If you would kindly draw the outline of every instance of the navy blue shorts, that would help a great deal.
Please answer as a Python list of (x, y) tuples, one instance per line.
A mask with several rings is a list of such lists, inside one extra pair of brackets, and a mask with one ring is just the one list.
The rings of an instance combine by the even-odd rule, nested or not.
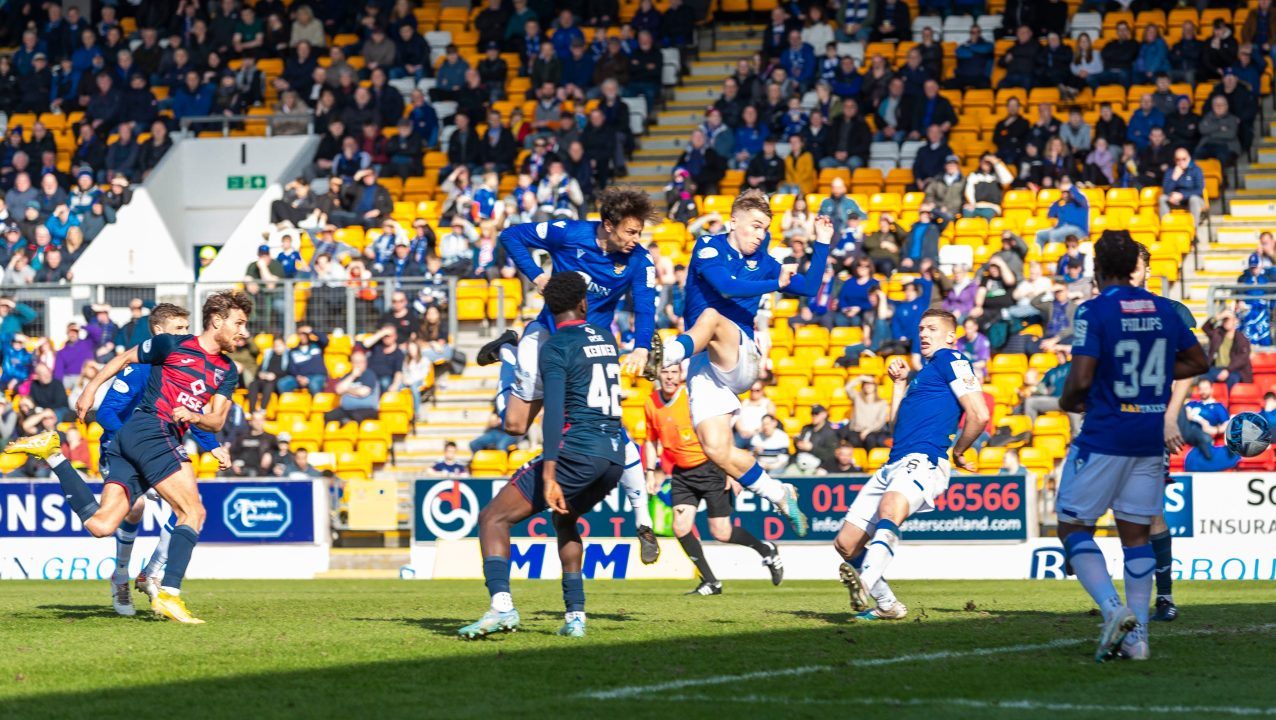
[[(624, 470), (622, 465), (600, 457), (584, 457), (560, 453), (557, 464), (556, 479), (562, 489), (566, 501), (570, 509), (577, 514), (583, 514), (589, 511), (609, 494), (617, 485)], [(535, 512), (541, 512), (549, 508), (544, 498), (543, 469), (543, 458), (539, 457), (517, 470), (511, 481), (522, 495), (529, 500)]]
[(191, 462), (189, 456), (183, 445), (176, 439), (176, 430), (149, 413), (135, 412), (112, 440), (100, 464), (105, 482), (119, 484), (128, 492), (130, 503), (140, 497), (148, 490), (180, 470), (182, 464)]

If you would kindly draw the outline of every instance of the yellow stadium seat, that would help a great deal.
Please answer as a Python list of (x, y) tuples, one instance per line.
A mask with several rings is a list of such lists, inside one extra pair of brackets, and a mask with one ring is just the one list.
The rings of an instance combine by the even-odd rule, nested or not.
[(356, 452), (343, 452), (336, 455), (336, 474), (343, 479), (370, 479), (372, 472), (372, 464), (366, 456)]
[(1020, 354), (1014, 354), (1004, 353), (993, 356), (989, 364), (989, 373), (995, 375), (999, 374), (1016, 375), (1021, 379), (1028, 366), (1027, 356)]
[(977, 464), (979, 472), (989, 474), (995, 474), (1000, 470), (1003, 464), (1006, 448), (1002, 447), (984, 447), (979, 452)]
[(216, 458), (210, 453), (203, 453), (199, 455), (197, 471), (197, 477), (203, 479), (215, 477), (219, 470), (219, 464)]
[(1043, 374), (1052, 369), (1058, 365), (1058, 360), (1055, 354), (1051, 353), (1035, 353), (1029, 357), (1028, 366)]
[(1032, 448), (1040, 451), (1047, 455), (1053, 460), (1061, 459), (1067, 455), (1068, 443), (1067, 439), (1054, 435), (1046, 436), (1034, 436)]
[(508, 457), (506, 452), (498, 450), (480, 450), (474, 454), (470, 464), (471, 474), (475, 477), (501, 477), (506, 475)]
[(310, 414), (312, 401), (311, 395), (307, 392), (286, 392), (279, 395), (278, 402), (276, 409), (276, 413), (299, 413), (304, 416)]
[(875, 448), (868, 452), (866, 461), (865, 470), (872, 473), (885, 464), (889, 457), (890, 453), (890, 448)]
[(507, 466), (510, 474), (512, 474), (534, 459), (540, 456), (540, 450), (527, 450), (517, 449), (509, 452)]
[(381, 422), (370, 419), (362, 422), (359, 426), (357, 448), (360, 453), (366, 454), (373, 463), (383, 463), (388, 460), (391, 440), (391, 435)]
[(799, 301), (793, 298), (781, 298), (775, 304), (773, 315), (776, 319), (785, 319), (796, 316), (800, 308)]
[(835, 327), (831, 332), (829, 340), (829, 350), (841, 349), (851, 345), (859, 344), (863, 342), (863, 329), (859, 327)]
[(1024, 447), (1019, 449), (1021, 464), (1029, 470), (1043, 476), (1052, 473), (1054, 468), (1054, 459), (1045, 451), (1039, 448), (1031, 447)]
[(1034, 437), (1051, 435), (1066, 438), (1071, 438), (1071, 427), (1069, 417), (1062, 413), (1047, 413), (1038, 416), (1033, 425), (1033, 433)]
[(796, 348), (809, 347), (815, 347), (823, 350), (829, 346), (829, 332), (826, 328), (816, 325), (805, 325), (797, 328), (794, 339)]

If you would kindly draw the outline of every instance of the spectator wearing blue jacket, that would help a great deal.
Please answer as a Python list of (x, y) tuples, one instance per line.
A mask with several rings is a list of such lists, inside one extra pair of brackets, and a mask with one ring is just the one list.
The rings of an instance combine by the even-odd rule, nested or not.
[(752, 157), (761, 153), (763, 144), (770, 134), (767, 126), (759, 121), (756, 107), (752, 105), (746, 105), (742, 113), (741, 123), (734, 131), (735, 167), (741, 169), (746, 168)]
[(425, 147), (434, 148), (438, 145), (440, 125), (437, 113), (427, 99), (423, 91), (417, 89), (412, 92), (411, 99), (412, 105), (407, 117), (413, 124), (415, 133), (422, 138)]
[(1149, 137), (1152, 127), (1165, 127), (1165, 116), (1155, 107), (1153, 95), (1149, 93), (1141, 96), (1139, 108), (1131, 114), (1127, 129), (1127, 139), (1134, 144), (1139, 152), (1145, 151), (1149, 143)]
[(1149, 23), (1144, 30), (1144, 37), (1139, 49), (1134, 65), (1134, 82), (1153, 83), (1158, 73), (1170, 73), (1170, 51), (1168, 45), (1160, 35), (1159, 26)]
[(279, 392), (288, 392), (303, 388), (313, 393), (322, 392), (328, 376), (323, 356), (328, 340), (324, 333), (315, 331), (308, 325), (297, 328), (298, 345), (289, 352), (289, 374), (279, 379), (277, 385)]
[(171, 109), (175, 119), (179, 121), (187, 117), (208, 116), (211, 112), (214, 95), (214, 88), (212, 84), (202, 83), (198, 72), (191, 70), (186, 73), (183, 85), (177, 89), (173, 96)]
[(556, 53), (560, 60), (566, 60), (571, 54), (571, 47), (574, 41), (585, 42), (585, 37), (580, 28), (575, 25), (575, 19), (571, 10), (565, 8), (560, 11), (558, 22), (553, 29), (551, 41)]
[(1043, 246), (1050, 242), (1061, 242), (1068, 236), (1089, 237), (1089, 218), (1090, 206), (1087, 198), (1071, 181), (1070, 177), (1064, 176), (1059, 183), (1061, 197), (1049, 208), (1048, 217), (1056, 222), (1056, 227), (1038, 231), (1036, 238), (1039, 245)]
[(1186, 148), (1177, 148), (1174, 154), (1174, 164), (1165, 174), (1162, 186), (1162, 193), (1159, 199), (1159, 210), (1162, 215), (1169, 213), (1173, 209), (1187, 209), (1192, 215), (1195, 224), (1199, 226), (1204, 208), (1205, 183), (1202, 169), (1194, 162)]
[(18, 383), (25, 381), (31, 374), (33, 359), (33, 354), (25, 348), (27, 337), (21, 334), (12, 334), (8, 345), (5, 349), (2, 363), (0, 363), (0, 382), (6, 390), (13, 390)]
[(794, 29), (789, 31), (788, 37), (789, 45), (780, 55), (780, 64), (793, 79), (797, 81), (803, 92), (809, 90), (813, 85), (818, 68), (818, 64), (815, 52), (811, 45), (802, 41), (800, 30)]

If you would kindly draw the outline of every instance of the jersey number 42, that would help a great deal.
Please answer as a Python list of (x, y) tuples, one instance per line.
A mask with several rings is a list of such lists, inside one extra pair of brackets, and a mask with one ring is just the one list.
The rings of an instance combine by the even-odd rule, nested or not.
[(599, 410), (602, 414), (614, 417), (622, 417), (621, 389), (619, 381), (620, 369), (619, 365), (613, 363), (605, 366), (597, 364), (593, 365), (593, 372), (588, 391), (588, 403), (590, 407)]

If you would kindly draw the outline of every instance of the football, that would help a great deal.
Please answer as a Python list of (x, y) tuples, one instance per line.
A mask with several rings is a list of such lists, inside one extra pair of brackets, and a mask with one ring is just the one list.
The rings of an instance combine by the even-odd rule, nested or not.
[(1268, 423), (1262, 416), (1251, 412), (1243, 412), (1231, 418), (1225, 432), (1226, 444), (1229, 450), (1244, 457), (1254, 457), (1265, 451), (1269, 446), (1271, 442)]

